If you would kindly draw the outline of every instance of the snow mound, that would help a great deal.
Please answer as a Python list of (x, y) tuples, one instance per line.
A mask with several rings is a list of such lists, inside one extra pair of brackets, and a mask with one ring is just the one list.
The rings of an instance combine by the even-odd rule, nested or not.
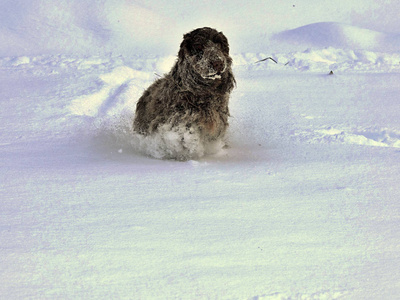
[(353, 49), (359, 49), (379, 51), (395, 51), (399, 46), (399, 39), (394, 35), (349, 25), (332, 22), (321, 22), (307, 25), (278, 33), (272, 38), (280, 42), (309, 47), (331, 47)]
[(121, 110), (127, 106), (127, 99), (137, 96), (139, 88), (135, 85), (129, 84), (131, 80), (135, 79), (137, 81), (149, 80), (151, 76), (149, 73), (138, 71), (125, 66), (121, 66), (116, 68), (110, 73), (100, 75), (99, 78), (103, 84), (102, 88), (98, 91), (91, 94), (84, 95), (72, 101), (72, 102), (69, 108), (72, 114), (82, 116), (84, 115), (92, 117), (100, 116), (111, 116), (122, 111)]
[[(103, 54), (113, 52), (125, 53), (152, 52), (154, 48), (159, 52), (169, 52), (173, 46), (168, 43), (168, 39), (174, 39), (176, 33), (170, 30), (167, 34), (162, 28), (166, 28), (169, 23), (168, 18), (150, 9), (145, 5), (124, 1), (71, 1), (62, 0), (57, 2), (36, 0), (26, 1), (14, 1), (7, 0), (0, 2), (0, 42), (2, 46), (0, 50), (0, 56), (18, 55), (66, 53)], [(180, 34), (175, 38), (181, 38)]]
[(322, 292), (318, 292), (311, 294), (301, 294), (291, 295), (283, 293), (275, 293), (262, 295), (253, 297), (247, 300), (285, 300), (298, 299), (317, 300), (326, 299), (324, 300), (339, 299), (343, 299), (348, 295), (348, 291), (320, 291)]
[(326, 144), (337, 143), (359, 145), (364, 146), (385, 147), (400, 148), (400, 133), (397, 129), (381, 128), (358, 128), (354, 129), (350, 128), (337, 128), (330, 126), (326, 126), (318, 129), (310, 130), (300, 130), (294, 133), (292, 139), (313, 144), (320, 143)]

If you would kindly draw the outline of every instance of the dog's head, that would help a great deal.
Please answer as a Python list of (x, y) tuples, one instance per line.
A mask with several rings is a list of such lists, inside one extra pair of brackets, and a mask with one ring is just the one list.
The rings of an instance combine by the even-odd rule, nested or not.
[(229, 54), (229, 45), (227, 39), (223, 33), (208, 27), (196, 29), (189, 33), (185, 34), (179, 50), (178, 59), (181, 62), (186, 61), (191, 68), (203, 79), (210, 82), (223, 80), (227, 71), (231, 73), (231, 68), (232, 60)]

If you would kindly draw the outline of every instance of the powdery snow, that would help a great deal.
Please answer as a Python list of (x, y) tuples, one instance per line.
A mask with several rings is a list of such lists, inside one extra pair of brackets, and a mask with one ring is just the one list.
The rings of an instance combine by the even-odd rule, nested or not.
[[(232, 38), (232, 54), (238, 87), (233, 91), (230, 108), (229, 148), (194, 149), (202, 158), (183, 162), (166, 159), (169, 151), (181, 151), (174, 142), (173, 133), (166, 130), (152, 139), (133, 134), (131, 126), (137, 99), (158, 76), (169, 71), (175, 60), (174, 54), (146, 39), (146, 31), (139, 27), (130, 32), (127, 25), (155, 25), (153, 33), (159, 37), (166, 30), (154, 31), (177, 15), (182, 17), (175, 40), (169, 40), (177, 49), (184, 27), (192, 27), (202, 19), (187, 20), (184, 15), (192, 8), (185, 1), (179, 11), (171, 4), (160, 6), (138, 2), (105, 2), (85, 18), (90, 2), (61, 1), (56, 5), (38, 1), (5, 1), (0, 6), (1, 40), (10, 38), (0, 60), (0, 261), (0, 299), (297, 299), (396, 299), (400, 292), (400, 232), (400, 187), (400, 120), (400, 56), (398, 52), (372, 49), (359, 44), (358, 35), (366, 32), (361, 28), (335, 24), (345, 35), (344, 43), (334, 44), (335, 38), (327, 36), (328, 44), (317, 48), (315, 37), (302, 49), (261, 48), (257, 53), (235, 48), (239, 37), (254, 38), (245, 29)], [(289, 4), (290, 9), (274, 4), (267, 13), (274, 28), (284, 27), (281, 16), (293, 16), (290, 25), (300, 21), (295, 12), (317, 7)], [(110, 44), (126, 50), (136, 43), (160, 55), (126, 54), (107, 50)], [(331, 23), (318, 23), (294, 32), (300, 40), (332, 27)], [(266, 19), (264, 10), (250, 2), (247, 7), (258, 13), (246, 21)], [(210, 8), (199, 3), (197, 13), (205, 18)], [(232, 0), (231, 14), (244, 5)], [(224, 7), (217, 3), (212, 12), (221, 15)], [(129, 15), (142, 11), (141, 18), (130, 20)], [(34, 40), (49, 37), (47, 46)], [(126, 32), (133, 37), (122, 46)], [(103, 43), (108, 45), (99, 52), (94, 47)], [(176, 34), (171, 30), (160, 44)], [(305, 25), (317, 22), (314, 15)], [(133, 32), (143, 30), (136, 40)], [(370, 40), (376, 33), (362, 37)], [(237, 27), (230, 23), (228, 32)]]
[[(93, 57), (82, 59), (65, 56), (29, 57), (30, 64), (10, 65), (8, 58), (2, 59), (1, 81), (2, 86), (1, 139), (2, 174), (0, 194), (2, 201), (1, 235), (2, 295), (7, 298), (163, 298), (280, 299), (393, 298), (399, 291), (398, 225), (399, 205), (398, 172), (400, 131), (398, 118), (400, 75), (394, 71), (389, 73), (371, 72), (371, 67), (349, 69), (349, 62), (336, 66), (343, 74), (327, 75), (328, 66), (320, 66), (319, 72), (301, 71), (306, 63), (279, 66), (271, 61), (255, 63), (263, 54), (234, 55), (240, 63), (235, 70), (239, 84), (232, 97), (231, 106), (230, 148), (195, 161), (180, 162), (147, 158), (165, 156), (160, 138), (149, 141), (133, 135), (130, 127), (136, 101), (146, 86), (154, 80), (167, 58), (134, 59)], [(345, 62), (349, 56), (338, 57), (339, 49), (326, 49), (325, 54)], [(377, 59), (390, 56), (376, 53)], [(278, 58), (293, 55), (278, 54)]]

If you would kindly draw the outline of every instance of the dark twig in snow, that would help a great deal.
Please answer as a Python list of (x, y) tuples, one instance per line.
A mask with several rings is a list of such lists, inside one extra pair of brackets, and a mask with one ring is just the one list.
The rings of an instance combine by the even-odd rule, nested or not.
[(268, 58), (263, 59), (256, 62), (254, 63), (257, 63), (265, 61), (269, 59), (276, 63), (277, 64), (279, 63), (274, 59), (272, 57), (268, 57)]

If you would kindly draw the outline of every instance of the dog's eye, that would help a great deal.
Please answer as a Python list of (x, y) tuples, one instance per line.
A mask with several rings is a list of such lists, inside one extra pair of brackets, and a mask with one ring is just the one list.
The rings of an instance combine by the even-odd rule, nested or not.
[(192, 55), (202, 55), (204, 50), (204, 45), (199, 43), (197, 43), (193, 45), (192, 51)]
[(194, 44), (193, 47), (196, 51), (203, 51), (204, 47), (202, 44), (196, 43), (198, 44)]

